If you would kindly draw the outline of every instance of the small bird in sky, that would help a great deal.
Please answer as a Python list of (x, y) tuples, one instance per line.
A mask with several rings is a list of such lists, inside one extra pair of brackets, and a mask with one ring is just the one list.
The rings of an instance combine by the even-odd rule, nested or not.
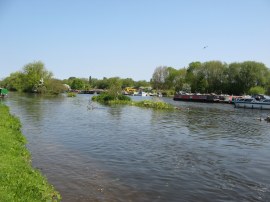
[(203, 49), (205, 49), (209, 46), (204, 46)]

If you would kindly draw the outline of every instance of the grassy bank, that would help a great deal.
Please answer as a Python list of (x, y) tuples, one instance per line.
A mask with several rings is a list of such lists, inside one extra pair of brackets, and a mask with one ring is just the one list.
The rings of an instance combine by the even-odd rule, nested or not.
[(31, 164), (30, 154), (25, 146), (26, 142), (25, 138), (21, 132), (21, 126), (20, 121), (9, 113), (8, 107), (0, 103), (0, 201), (7, 202), (11, 202), (15, 201), (19, 202), (46, 201), (60, 201), (60, 196), (58, 192), (53, 188), (41, 174), (39, 171), (34, 169)]

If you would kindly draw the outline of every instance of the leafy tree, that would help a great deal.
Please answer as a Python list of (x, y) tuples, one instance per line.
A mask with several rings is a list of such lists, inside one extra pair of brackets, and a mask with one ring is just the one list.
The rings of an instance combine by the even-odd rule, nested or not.
[(241, 63), (233, 63), (229, 64), (227, 71), (226, 69), (227, 82), (225, 88), (226, 88), (226, 92), (229, 94), (239, 95), (243, 93), (241, 92), (244, 92), (244, 86), (243, 86), (240, 74), (241, 68)]
[(51, 72), (47, 71), (44, 65), (41, 61), (36, 62), (30, 63), (24, 66), (23, 71), (24, 76), (23, 77), (23, 90), (27, 92), (40, 92), (37, 90), (44, 86), (44, 82), (45, 83), (52, 78), (53, 74)]
[(262, 87), (261, 86), (258, 86), (250, 88), (249, 93), (249, 94), (253, 95), (258, 94), (265, 94), (266, 90)]
[(264, 87), (267, 83), (267, 78), (269, 74), (269, 69), (262, 63), (260, 63), (252, 61), (245, 61), (247, 62), (240, 63), (241, 68), (239, 74), (239, 82), (242, 87), (242, 92), (247, 94), (251, 87), (260, 86)]
[(211, 92), (221, 93), (223, 89), (224, 84), (226, 80), (226, 77), (224, 73), (226, 69), (226, 65), (219, 61), (211, 61), (203, 63), (202, 70), (204, 72), (204, 76), (206, 80), (207, 81), (201, 81), (202, 86), (203, 84), (202, 88), (205, 88), (206, 91)]
[(15, 73), (11, 73), (9, 77), (7, 77), (1, 82), (1, 86), (2, 86), (10, 90), (19, 91), (23, 91), (24, 75), (22, 72), (13, 72)]
[(160, 66), (156, 68), (152, 76), (151, 83), (154, 89), (163, 89), (167, 88), (165, 86), (166, 78), (167, 78), (169, 73), (168, 71), (168, 67), (166, 66)]
[(130, 78), (125, 78), (127, 79), (122, 79), (122, 89), (126, 88), (127, 87), (134, 87), (135, 85), (135, 84), (134, 80)]
[(100, 89), (108, 89), (109, 87), (109, 82), (107, 78), (105, 77), (101, 80), (96, 80), (92, 79), (92, 87)]
[(62, 81), (58, 79), (51, 79), (47, 81), (46, 86), (46, 93), (51, 94), (57, 94), (62, 93), (68, 90), (67, 87), (63, 85)]
[(187, 72), (185, 68), (177, 70), (177, 74), (175, 75), (174, 82), (174, 89), (176, 92), (180, 91), (183, 87), (183, 86), (185, 83), (186, 72)]
[(122, 82), (120, 78), (118, 77), (115, 77), (108, 79), (109, 85), (108, 93), (112, 96), (115, 98), (113, 99), (117, 99), (118, 95), (122, 94), (122, 90), (121, 85), (122, 87)]
[(134, 84), (135, 89), (136, 88), (145, 87), (149, 87), (150, 85), (150, 83), (145, 80), (138, 80), (140, 81), (135, 81)]
[(186, 75), (185, 82), (191, 85), (191, 90), (192, 92), (196, 92), (198, 90), (200, 81), (198, 80), (202, 77), (204, 77), (204, 75), (200, 74), (202, 67), (202, 63), (197, 61), (198, 62), (193, 62), (189, 64)]
[(79, 90), (84, 88), (84, 83), (82, 79), (76, 78), (74, 80), (73, 78), (71, 85), (70, 84), (71, 89), (75, 89)]
[(189, 93), (191, 92), (191, 88), (190, 84), (184, 83), (182, 87), (182, 91)]

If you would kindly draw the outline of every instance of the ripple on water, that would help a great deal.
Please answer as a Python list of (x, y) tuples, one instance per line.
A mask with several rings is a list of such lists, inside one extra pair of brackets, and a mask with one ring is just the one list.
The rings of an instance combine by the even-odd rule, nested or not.
[(89, 108), (89, 95), (79, 95), (75, 98), (36, 98), (24, 96), (19, 96), (15, 94), (10, 96), (8, 103), (11, 107), (12, 112), (19, 116), (23, 124), (23, 132), (27, 136), (34, 163), (48, 178), (51, 183), (61, 192), (65, 201), (266, 201), (270, 201), (269, 152), (270, 147), (269, 124), (256, 118), (266, 116), (267, 112), (248, 110), (235, 109), (230, 105), (218, 105), (176, 102), (166, 99), (165, 100), (183, 109), (172, 112), (152, 110), (129, 106), (117, 106), (111, 107), (95, 104), (94, 108)]

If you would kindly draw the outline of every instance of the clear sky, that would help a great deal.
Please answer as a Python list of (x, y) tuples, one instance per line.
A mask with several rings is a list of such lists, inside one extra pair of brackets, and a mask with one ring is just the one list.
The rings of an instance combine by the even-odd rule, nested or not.
[(53, 72), (55, 78), (63, 79), (71, 76), (89, 78), (87, 77), (98, 78), (118, 76), (122, 78), (132, 78), (136, 80), (150, 80), (154, 71), (157, 66), (171, 66), (177, 69), (187, 67), (190, 62), (199, 61), (203, 62), (213, 60), (219, 60), (227, 63), (251, 60), (264, 63), (270, 69), (270, 0), (75, 0), (0, 0), (0, 78), (4, 78), (13, 72), (21, 70), (28, 63), (40, 60), (45, 63), (46, 69)]

